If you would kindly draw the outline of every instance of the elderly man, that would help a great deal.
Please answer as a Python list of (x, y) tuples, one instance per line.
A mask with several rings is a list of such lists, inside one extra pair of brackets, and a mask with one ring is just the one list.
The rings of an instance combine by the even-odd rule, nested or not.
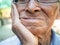
[(16, 36), (12, 38), (7, 42), (3, 43), (5, 42), (1, 42), (5, 45), (5, 44), (8, 45), (60, 45), (60, 38), (59, 40), (60, 37), (57, 35), (55, 33), (52, 28), (53, 23), (57, 16), (59, 10), (57, 0), (14, 0), (12, 6), (12, 30), (16, 35)]

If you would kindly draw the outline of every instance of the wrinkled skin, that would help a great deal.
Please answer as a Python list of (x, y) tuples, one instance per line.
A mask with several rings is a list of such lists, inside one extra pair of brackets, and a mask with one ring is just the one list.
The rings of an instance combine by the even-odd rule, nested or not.
[(57, 19), (60, 19), (60, 3), (59, 5), (59, 11), (57, 17)]
[[(29, 3), (25, 4), (21, 5), (23, 4), (15, 4), (17, 5), (13, 4), (12, 13), (12, 26), (13, 32), (17, 35), (20, 40), (21, 38), (21, 40), (23, 44), (24, 45), (50, 45), (51, 37), (51, 28), (53, 23), (56, 18), (58, 11), (58, 5), (55, 3), (47, 3), (49, 4), (45, 3), (38, 3), (33, 0), (31, 0)], [(27, 35), (27, 36), (26, 37), (26, 35)]]

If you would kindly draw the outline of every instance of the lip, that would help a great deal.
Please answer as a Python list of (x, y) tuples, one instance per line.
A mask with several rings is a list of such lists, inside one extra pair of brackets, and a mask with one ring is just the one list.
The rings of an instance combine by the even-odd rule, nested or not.
[(45, 25), (44, 21), (45, 23), (44, 19), (38, 18), (20, 18), (21, 22), (26, 26), (34, 26), (38, 27), (44, 25)]
[(38, 18), (34, 17), (22, 17), (18, 19), (26, 19), (26, 20), (30, 19), (34, 19), (35, 20), (36, 19), (41, 20), (46, 20), (43, 18), (36, 17)]

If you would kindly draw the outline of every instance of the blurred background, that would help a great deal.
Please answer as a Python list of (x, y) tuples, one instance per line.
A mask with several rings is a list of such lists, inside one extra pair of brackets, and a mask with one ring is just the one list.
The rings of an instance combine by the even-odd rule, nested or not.
[[(14, 36), (14, 33), (12, 31), (11, 26), (12, 28), (11, 23), (12, 23), (10, 14), (11, 10), (11, 4), (12, 0), (0, 0), (0, 41), (6, 40), (8, 38)], [(60, 12), (58, 14), (58, 17), (55, 21), (52, 27), (56, 33), (60, 35)], [(59, 12), (60, 10), (60, 9), (59, 7)], [(59, 0), (57, 1), (60, 2)], [(60, 4), (59, 6), (60, 7)]]

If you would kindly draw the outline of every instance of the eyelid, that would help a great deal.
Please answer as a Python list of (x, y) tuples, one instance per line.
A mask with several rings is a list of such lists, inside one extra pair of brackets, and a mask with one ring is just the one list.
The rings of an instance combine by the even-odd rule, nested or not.
[(36, 0), (39, 2), (57, 2), (57, 0)]
[[(50, 0), (52, 1), (45, 0), (47, 1), (43, 0), (34, 0), (41, 3), (54, 3), (58, 1), (56, 0)], [(21, 1), (25, 1), (23, 3), (21, 2), (19, 3), (24, 4), (30, 1), (31, 0), (19, 0)], [(13, 0), (13, 2), (18, 3), (16, 2), (20, 2), (17, 0)]]
[(20, 0), (16, 2), (13, 3), (18, 3), (23, 4), (27, 3), (31, 0)]
[(13, 2), (18, 2), (18, 0), (13, 0)]

